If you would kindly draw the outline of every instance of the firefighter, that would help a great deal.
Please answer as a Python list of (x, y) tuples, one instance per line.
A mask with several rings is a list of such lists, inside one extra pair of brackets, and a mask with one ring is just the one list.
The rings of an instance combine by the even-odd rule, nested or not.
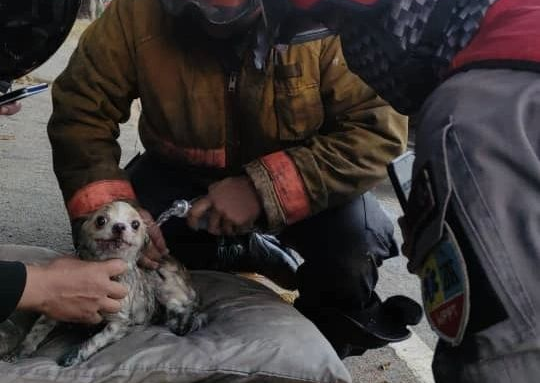
[[(393, 226), (369, 190), (385, 177), (385, 164), (404, 150), (407, 136), (406, 120), (347, 68), (341, 51), (339, 38), (326, 28), (306, 18), (284, 20), (280, 33), (291, 37), (291, 47), (275, 45), (258, 0), (233, 1), (117, 0), (85, 32), (65, 71), (56, 79), (52, 92), (54, 108), (48, 127), (54, 158), (54, 167), (76, 235), (78, 219), (112, 200), (130, 200), (155, 219), (177, 198), (196, 199), (187, 220), (173, 219), (161, 226), (168, 247), (149, 254), (145, 266), (156, 267), (160, 252), (168, 251), (192, 269), (254, 270), (271, 277), (283, 286), (299, 289), (300, 295), (294, 305), (317, 325), (342, 356), (363, 353), (365, 349), (404, 339), (410, 335), (407, 325), (417, 323), (421, 314), (418, 304), (402, 296), (382, 302), (374, 291), (381, 261), (398, 253), (393, 236)], [(145, 153), (134, 160), (124, 170), (120, 168), (119, 124), (128, 119), (132, 102), (139, 97), (143, 107), (138, 126)], [(247, 251), (250, 231), (275, 234), (282, 245), (295, 249), (306, 261), (299, 267), (285, 252), (261, 255)]]

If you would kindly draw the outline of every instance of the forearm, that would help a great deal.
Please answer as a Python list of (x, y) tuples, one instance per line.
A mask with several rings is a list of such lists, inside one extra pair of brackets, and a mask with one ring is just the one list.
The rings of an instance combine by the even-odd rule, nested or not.
[[(252, 162), (245, 167), (263, 203), (266, 219), (269, 229), (276, 230), (299, 221), (326, 209), (342, 204), (369, 190), (386, 177), (386, 165), (404, 150), (406, 133), (399, 135), (386, 137), (378, 131), (363, 128), (351, 128), (351, 131), (328, 135), (320, 135), (307, 141), (305, 145), (299, 146), (271, 154)], [(398, 118), (395, 124), (406, 132), (403, 118)]]
[(386, 177), (386, 165), (394, 158), (403, 152), (406, 146), (407, 136), (407, 118), (397, 112), (370, 87), (348, 69), (341, 48), (340, 37), (331, 37), (323, 40), (320, 58), (321, 76), (320, 85), (325, 111), (325, 122), (316, 135), (299, 147), (291, 150), (290, 153), (304, 179), (311, 180), (305, 184), (309, 194), (315, 205), (315, 212), (341, 203), (369, 190)]
[(251, 178), (263, 202), (268, 225), (272, 229), (278, 229), (326, 209), (341, 204), (370, 189), (386, 177), (386, 164), (405, 150), (407, 138), (407, 118), (394, 110), (357, 76), (351, 73), (344, 64), (339, 38), (330, 37), (323, 40), (318, 65), (321, 69), (320, 80), (320, 94), (324, 107), (325, 123), (309, 138), (304, 140), (297, 146), (259, 158), (246, 166), (246, 171)]
[[(382, 100), (375, 96), (373, 100), (364, 103), (367, 109), (356, 115), (350, 114), (335, 126), (330, 129), (331, 133), (317, 136), (301, 147), (294, 148), (289, 151), (304, 179), (311, 180), (306, 185), (313, 201), (320, 201), (320, 209), (333, 206), (371, 189), (386, 177), (386, 167), (389, 162), (403, 152), (406, 146), (407, 134), (407, 119), (397, 113)], [(328, 201), (326, 206), (323, 201)]]
[(48, 125), (48, 131), (53, 153), (54, 169), (72, 220), (116, 199), (130, 199), (134, 196), (126, 175), (119, 165), (121, 149), (117, 141), (119, 134), (119, 124), (129, 119), (131, 101), (137, 97), (136, 75), (132, 58), (133, 44), (130, 17), (129, 2), (114, 2), (104, 15), (87, 29), (81, 38), (68, 66), (55, 82), (52, 90), (53, 106), (53, 113)]

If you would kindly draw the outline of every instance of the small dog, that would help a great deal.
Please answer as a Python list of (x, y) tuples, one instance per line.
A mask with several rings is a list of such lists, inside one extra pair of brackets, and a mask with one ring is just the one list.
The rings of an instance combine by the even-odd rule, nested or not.
[[(137, 262), (150, 241), (146, 226), (138, 212), (126, 202), (113, 202), (101, 208), (86, 219), (81, 227), (77, 252), (78, 256), (84, 260), (100, 261), (115, 258), (124, 259), (128, 264), (128, 271), (117, 279), (128, 288), (128, 295), (123, 299), (121, 311), (115, 314), (104, 315), (105, 328), (60, 359), (59, 365), (70, 366), (84, 361), (101, 349), (127, 335), (132, 325), (148, 325), (164, 310), (166, 326), (175, 334), (182, 335), (199, 328), (204, 323), (204, 315), (200, 314), (198, 297), (191, 285), (189, 274), (183, 266), (168, 256), (156, 271), (142, 269), (137, 266)], [(21, 344), (19, 356), (30, 356), (58, 323), (42, 315)]]

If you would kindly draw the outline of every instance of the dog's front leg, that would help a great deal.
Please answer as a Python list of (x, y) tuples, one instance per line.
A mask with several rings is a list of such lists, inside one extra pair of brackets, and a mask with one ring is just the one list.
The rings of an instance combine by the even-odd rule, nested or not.
[(27, 357), (34, 353), (37, 349), (39, 345), (43, 342), (49, 333), (54, 329), (58, 322), (45, 316), (41, 316), (36, 322), (31, 329), (19, 347), (18, 351), (17, 353), (19, 357)]
[(124, 337), (128, 332), (129, 328), (126, 324), (117, 322), (112, 322), (107, 324), (105, 328), (85, 342), (80, 346), (75, 348), (71, 351), (62, 356), (58, 362), (60, 366), (68, 367), (77, 364), (86, 360), (91, 356), (108, 345)]
[(156, 287), (156, 297), (159, 303), (165, 307), (166, 323), (167, 327), (173, 332), (178, 335), (182, 335), (195, 330), (202, 326), (205, 321), (206, 316), (199, 313), (199, 300), (197, 295), (191, 284), (190, 278), (188, 273), (183, 266), (169, 257), (154, 274), (154, 283)]

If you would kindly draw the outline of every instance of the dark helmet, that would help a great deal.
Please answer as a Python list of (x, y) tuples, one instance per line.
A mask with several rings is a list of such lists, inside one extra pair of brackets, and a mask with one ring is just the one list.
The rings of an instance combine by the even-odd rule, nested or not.
[(180, 15), (187, 9), (193, 9), (200, 13), (210, 24), (221, 25), (233, 24), (247, 16), (252, 14), (261, 7), (261, 0), (161, 0), (166, 11), (176, 16)]
[(10, 81), (26, 74), (45, 62), (61, 45), (69, 33), (76, 18), (80, 4), (80, 0), (0, 0), (0, 80)]

